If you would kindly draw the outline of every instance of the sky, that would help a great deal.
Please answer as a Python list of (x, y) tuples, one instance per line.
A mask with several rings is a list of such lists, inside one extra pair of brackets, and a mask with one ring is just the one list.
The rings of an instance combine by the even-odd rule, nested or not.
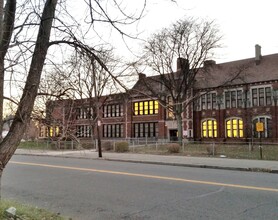
[[(254, 57), (255, 53), (255, 44), (259, 44), (262, 48), (262, 55), (278, 53), (278, 27), (277, 23), (278, 19), (278, 0), (267, 0), (263, 1), (259, 0), (208, 0), (176, 0), (176, 4), (168, 0), (147, 0), (147, 9), (144, 17), (140, 22), (137, 28), (141, 33), (140, 37), (145, 39), (153, 33), (165, 27), (186, 16), (214, 20), (218, 27), (223, 37), (221, 42), (222, 47), (216, 51), (214, 59), (217, 63), (221, 63), (236, 60)], [(135, 50), (140, 51), (140, 42), (133, 43)]]

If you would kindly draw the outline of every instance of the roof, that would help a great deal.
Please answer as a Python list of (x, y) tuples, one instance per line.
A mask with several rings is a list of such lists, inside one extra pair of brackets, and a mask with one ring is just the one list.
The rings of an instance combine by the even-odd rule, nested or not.
[(196, 77), (195, 88), (200, 89), (217, 87), (222, 86), (229, 86), (243, 84), (247, 84), (261, 82), (271, 81), (278, 80), (278, 54), (270, 54), (272, 55), (261, 56), (257, 64), (254, 58), (246, 59), (235, 61), (219, 64), (212, 64), (208, 66), (205, 66), (199, 70)]

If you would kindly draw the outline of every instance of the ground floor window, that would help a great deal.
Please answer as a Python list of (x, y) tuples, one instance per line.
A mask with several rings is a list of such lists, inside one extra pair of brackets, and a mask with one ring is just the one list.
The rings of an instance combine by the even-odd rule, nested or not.
[(243, 137), (243, 120), (239, 118), (231, 118), (227, 120), (226, 121), (226, 136), (230, 138), (239, 138)]
[(210, 138), (217, 137), (217, 123), (215, 119), (206, 119), (208, 120), (203, 120), (202, 123), (202, 137)]
[(78, 138), (82, 138), (91, 137), (92, 135), (92, 130), (90, 125), (79, 125), (77, 126), (76, 127), (76, 135)]
[(158, 137), (158, 123), (154, 122), (151, 122), (147, 123), (135, 123), (133, 127), (134, 131), (134, 137)]
[(123, 124), (104, 124), (103, 127), (103, 137), (118, 138), (124, 137), (123, 136)]
[[(253, 119), (253, 137), (258, 138), (267, 138), (271, 137), (272, 130), (271, 127), (271, 118), (268, 116), (259, 116)], [(259, 132), (257, 132), (256, 128), (256, 124), (259, 122), (263, 123), (264, 128), (263, 131)]]

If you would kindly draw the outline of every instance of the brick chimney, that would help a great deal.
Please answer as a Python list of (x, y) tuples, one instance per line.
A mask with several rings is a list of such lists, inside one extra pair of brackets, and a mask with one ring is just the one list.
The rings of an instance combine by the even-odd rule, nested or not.
[(189, 68), (188, 64), (188, 60), (184, 58), (178, 57), (177, 60), (177, 71), (180, 71), (182, 67), (183, 68)]
[(255, 61), (256, 65), (259, 65), (261, 60), (262, 55), (261, 54), (261, 46), (257, 44), (255, 46)]
[(216, 64), (216, 61), (212, 60), (205, 60), (203, 64), (203, 65), (205, 68), (210, 67)]
[(143, 73), (138, 73), (139, 77), (139, 80), (146, 78), (146, 75)]

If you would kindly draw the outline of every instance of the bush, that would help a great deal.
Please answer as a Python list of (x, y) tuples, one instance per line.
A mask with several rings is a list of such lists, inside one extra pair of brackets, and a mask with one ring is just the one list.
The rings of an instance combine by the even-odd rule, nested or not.
[(180, 145), (176, 143), (171, 143), (173, 144), (169, 144), (167, 147), (168, 152), (171, 153), (179, 153), (180, 151)]
[(115, 151), (118, 152), (125, 152), (129, 151), (129, 146), (128, 142), (116, 142), (115, 145)]
[(212, 143), (211, 145), (206, 147), (207, 152), (209, 156), (213, 156), (217, 154), (217, 148), (214, 144), (214, 147)]
[(113, 142), (109, 141), (106, 141), (102, 142), (102, 147), (105, 151), (109, 151), (113, 150)]

